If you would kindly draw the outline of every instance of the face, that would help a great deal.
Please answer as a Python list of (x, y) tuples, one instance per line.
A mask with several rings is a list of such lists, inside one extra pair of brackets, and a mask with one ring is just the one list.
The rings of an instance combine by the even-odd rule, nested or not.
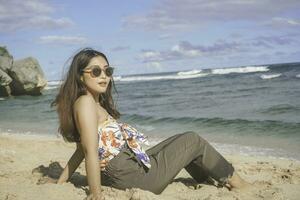
[[(89, 92), (93, 93), (91, 94), (96, 94), (105, 93), (107, 89), (108, 85), (111, 80), (111, 77), (106, 75), (106, 73), (104, 72), (107, 67), (109, 67), (108, 64), (104, 58), (100, 56), (96, 56), (91, 59), (88, 65), (84, 68), (84, 72), (82, 75), (82, 79), (86, 86)], [(99, 76), (95, 76), (92, 71), (94, 67), (95, 68), (96, 68), (100, 66), (101, 72)]]

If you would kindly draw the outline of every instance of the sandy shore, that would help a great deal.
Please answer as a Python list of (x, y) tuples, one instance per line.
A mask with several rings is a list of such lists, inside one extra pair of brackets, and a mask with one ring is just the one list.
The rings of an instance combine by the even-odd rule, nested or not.
[[(67, 144), (60, 139), (45, 137), (22, 136), (10, 135), (0, 135), (0, 199), (7, 200), (30, 200), (41, 199), (70, 200), (85, 199), (87, 190), (84, 163), (83, 161), (76, 173), (72, 177), (71, 181), (62, 185), (50, 184), (37, 184), (42, 177), (46, 174), (54, 177), (58, 175), (60, 171), (74, 151), (74, 144)], [(262, 157), (249, 157), (238, 155), (223, 155), (232, 163), (243, 178), (250, 182), (254, 183), (255, 187), (244, 191), (230, 191), (226, 188), (218, 188), (209, 184), (197, 184), (183, 169), (171, 185), (170, 184), (162, 194), (158, 195), (138, 189), (132, 189), (124, 191), (119, 190), (108, 187), (102, 187), (106, 199), (137, 199), (145, 200), (160, 199), (166, 200), (181, 199), (199, 199), (212, 200), (223, 199), (227, 200), (248, 199), (280, 199), (284, 200), (291, 199), (300, 199), (300, 162), (296, 161), (281, 159), (274, 159)]]

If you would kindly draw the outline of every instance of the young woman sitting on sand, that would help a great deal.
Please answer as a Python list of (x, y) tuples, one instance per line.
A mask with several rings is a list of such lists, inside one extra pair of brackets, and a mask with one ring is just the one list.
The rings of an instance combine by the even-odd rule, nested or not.
[(87, 199), (102, 199), (101, 190), (101, 184), (120, 189), (133, 188), (140, 188), (157, 194), (161, 193), (180, 171), (184, 168), (198, 182), (203, 182), (209, 177), (215, 180), (221, 185), (232, 188), (242, 188), (248, 185), (237, 173), (231, 164), (220, 155), (209, 143), (194, 132), (187, 132), (175, 135), (145, 151), (141, 147), (141, 143), (147, 143), (147, 138), (140, 132), (128, 124), (117, 121), (121, 115), (116, 109), (112, 96), (112, 87), (114, 87), (113, 74), (113, 69), (109, 64), (107, 57), (102, 53), (86, 47), (74, 56), (65, 80), (61, 86), (58, 94), (52, 105), (56, 106), (60, 122), (59, 130), (65, 140), (69, 142), (77, 142), (77, 147), (56, 183), (62, 183), (67, 181), (85, 157), (86, 172), (90, 193)]

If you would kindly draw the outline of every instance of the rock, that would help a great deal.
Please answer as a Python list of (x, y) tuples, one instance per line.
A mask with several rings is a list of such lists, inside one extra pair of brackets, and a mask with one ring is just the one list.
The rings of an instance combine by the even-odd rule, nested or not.
[(44, 74), (38, 62), (35, 58), (29, 57), (24, 59), (13, 62), (12, 68), (8, 71), (9, 76), (13, 79), (11, 83), (10, 82), (10, 86), (12, 90), (12, 95), (25, 95), (23, 94), (32, 95), (40, 95), (42, 90), (47, 84)]
[(11, 57), (12, 57), (9, 53), (5, 46), (0, 46), (0, 56)]
[(8, 72), (11, 68), (13, 63), (13, 59), (10, 55), (10, 57), (6, 56), (1, 56), (0, 54), (0, 70), (1, 68), (4, 72), (8, 73)]
[(13, 57), (10, 55), (5, 47), (0, 47), (0, 97), (4, 97), (12, 95), (11, 94), (11, 89), (9, 85), (12, 81), (11, 77), (7, 74), (10, 69), (11, 69), (13, 61)]
[(5, 73), (0, 67), (0, 97), (9, 96), (10, 96), (11, 92), (10, 86), (9, 85), (12, 81), (12, 80), (7, 73)]

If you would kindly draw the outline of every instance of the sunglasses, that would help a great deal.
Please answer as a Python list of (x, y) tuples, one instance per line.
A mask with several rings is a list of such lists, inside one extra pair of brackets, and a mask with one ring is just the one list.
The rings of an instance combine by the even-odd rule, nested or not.
[(105, 74), (107, 74), (105, 75), (109, 77), (113, 75), (114, 68), (109, 66), (107, 67), (103, 70), (100, 67), (101, 66), (96, 65), (91, 68), (92, 69), (81, 70), (82, 73), (90, 73), (91, 76), (95, 78), (95, 77), (99, 77), (101, 75), (102, 71), (104, 71)]

